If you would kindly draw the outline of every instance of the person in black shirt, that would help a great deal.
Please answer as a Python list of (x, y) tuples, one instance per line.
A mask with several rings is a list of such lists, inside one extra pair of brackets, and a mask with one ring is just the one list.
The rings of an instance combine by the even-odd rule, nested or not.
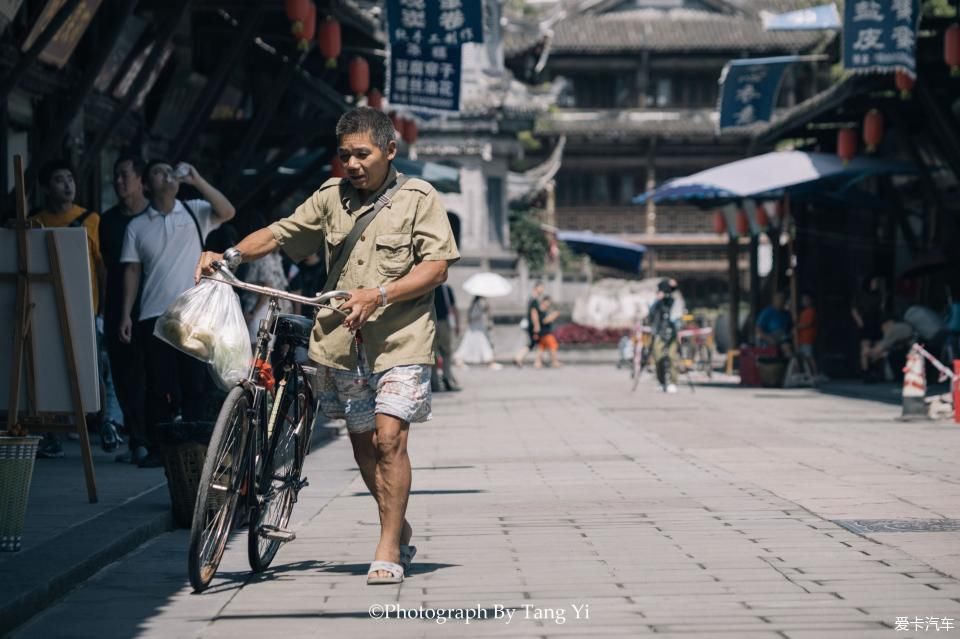
[[(313, 297), (322, 292), (327, 278), (327, 270), (324, 261), (320, 255), (315, 253), (304, 259), (298, 266), (298, 271), (290, 281), (289, 291), (306, 297)], [(294, 312), (309, 318), (314, 317), (315, 307), (305, 306), (295, 301), (294, 306)]]
[(145, 407), (144, 385), (145, 379), (142, 345), (136, 338), (128, 344), (119, 341), (119, 329), (122, 312), (124, 266), (119, 260), (128, 223), (149, 208), (149, 202), (145, 196), (142, 181), (144, 162), (136, 156), (122, 156), (114, 163), (114, 187), (120, 202), (103, 214), (99, 227), (101, 252), (107, 272), (104, 317), (104, 331), (107, 350), (115, 388), (124, 418), (124, 423), (128, 433), (129, 451), (117, 457), (117, 461), (139, 463), (147, 454), (144, 411)]
[[(452, 288), (446, 284), (442, 284), (435, 289), (434, 298), (436, 317), (436, 326), (435, 349), (436, 353), (442, 360), (442, 374), (443, 385), (447, 391), (457, 391), (461, 390), (454, 376), (452, 369), (453, 351), (453, 336), (460, 336), (460, 320)], [(440, 378), (437, 365), (435, 362), (431, 379), (434, 392), (440, 392)]]
[(532, 296), (529, 300), (525, 319), (523, 323), (525, 324), (528, 338), (528, 343), (514, 358), (514, 362), (517, 366), (523, 368), (525, 357), (538, 346), (541, 335), (541, 321), (543, 314), (540, 307), (540, 301), (544, 294), (545, 290), (544, 284), (538, 281), (534, 286), (532, 292)]

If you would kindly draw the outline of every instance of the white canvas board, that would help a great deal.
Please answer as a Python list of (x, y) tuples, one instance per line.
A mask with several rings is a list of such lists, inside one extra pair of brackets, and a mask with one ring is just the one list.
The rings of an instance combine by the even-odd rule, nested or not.
[[(84, 413), (98, 412), (100, 408), (97, 354), (87, 236), (83, 228), (28, 230), (29, 272), (33, 274), (50, 273), (50, 267), (46, 236), (52, 233), (58, 238), (61, 267)], [(68, 376), (68, 370), (53, 284), (33, 281), (30, 287), (32, 301), (35, 305), (32, 311), (32, 342), (35, 352), (37, 411), (42, 412), (73, 412), (73, 406)], [(0, 361), (6, 364), (0, 368), (0, 410), (6, 411), (9, 405), (9, 391), (15, 318), (16, 282), (15, 278), (1, 277), (0, 282)], [(11, 229), (0, 229), (0, 274), (15, 274), (17, 269), (17, 249), (16, 232)], [(21, 372), (20, 408), (23, 412), (29, 408), (26, 381), (25, 363)]]

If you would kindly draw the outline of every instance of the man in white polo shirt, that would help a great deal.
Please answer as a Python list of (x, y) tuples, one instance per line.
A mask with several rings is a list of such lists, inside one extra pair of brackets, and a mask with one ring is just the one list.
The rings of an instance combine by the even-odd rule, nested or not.
[[(157, 449), (157, 424), (173, 420), (178, 397), (184, 421), (199, 420), (207, 372), (201, 362), (177, 350), (153, 336), (156, 320), (179, 295), (194, 285), (194, 270), (203, 249), (203, 243), (208, 233), (233, 217), (236, 211), (226, 197), (209, 183), (190, 165), (180, 165), (183, 174), (178, 177), (169, 162), (153, 161), (148, 164), (144, 172), (145, 189), (151, 201), (151, 207), (127, 226), (120, 261), (125, 264), (122, 314), (120, 322), (120, 340), (128, 344), (135, 332), (143, 345), (146, 371), (146, 403), (145, 420), (148, 455), (139, 463), (142, 468), (162, 465)], [(180, 182), (194, 186), (204, 198), (186, 201), (177, 200)], [(131, 315), (142, 277), (143, 282), (138, 319), (135, 324)]]

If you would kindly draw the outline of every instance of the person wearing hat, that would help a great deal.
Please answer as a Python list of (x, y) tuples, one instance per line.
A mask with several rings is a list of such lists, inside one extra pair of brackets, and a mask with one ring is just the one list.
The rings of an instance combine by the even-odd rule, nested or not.
[(653, 355), (656, 366), (657, 377), (661, 391), (669, 393), (676, 393), (678, 377), (677, 361), (679, 356), (678, 331), (676, 323), (672, 315), (674, 301), (673, 294), (677, 287), (676, 281), (672, 279), (664, 279), (658, 284), (657, 301), (651, 306), (649, 314), (653, 337)]

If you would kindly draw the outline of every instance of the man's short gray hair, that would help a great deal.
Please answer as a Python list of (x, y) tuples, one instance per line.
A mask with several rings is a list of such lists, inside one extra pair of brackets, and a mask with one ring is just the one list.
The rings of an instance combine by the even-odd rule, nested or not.
[(373, 141), (381, 150), (386, 151), (390, 142), (396, 140), (393, 123), (387, 115), (376, 109), (364, 106), (353, 109), (343, 114), (336, 125), (336, 133), (339, 143), (345, 135), (365, 133), (369, 133)]

